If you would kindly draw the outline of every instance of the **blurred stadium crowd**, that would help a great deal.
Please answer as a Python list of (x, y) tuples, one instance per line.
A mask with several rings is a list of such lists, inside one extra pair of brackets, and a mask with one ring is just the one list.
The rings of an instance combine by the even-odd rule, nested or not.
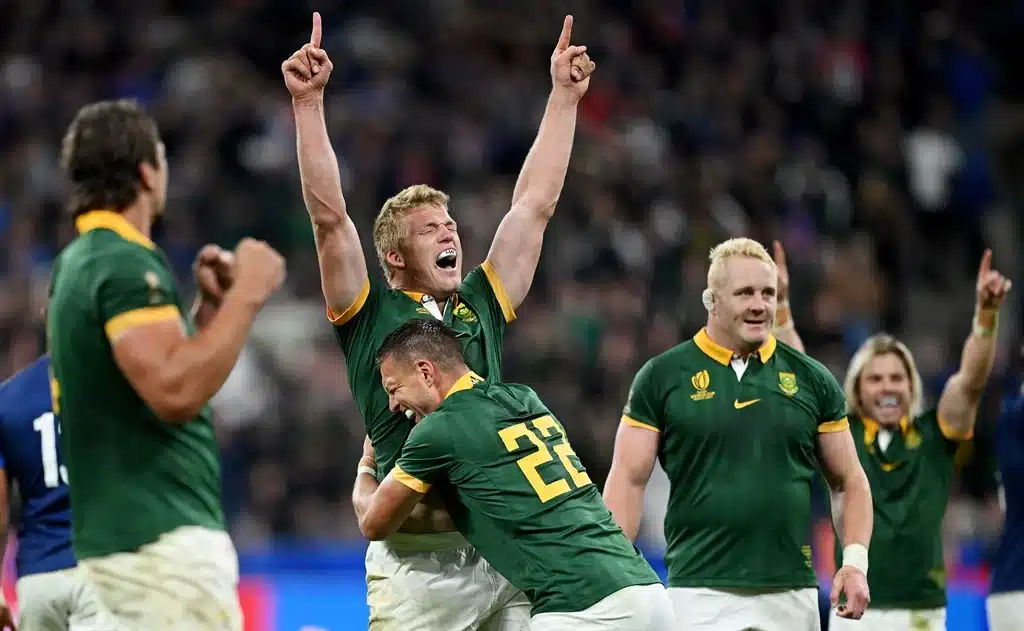
[[(329, 127), (342, 167), (346, 197), (372, 262), (371, 224), (383, 200), (406, 185), (423, 181), (450, 192), (469, 264), (480, 261), (504, 212), (548, 91), (547, 55), (563, 14), (575, 13), (578, 41), (587, 45), (599, 68), (584, 102), (569, 176), (534, 286), (506, 340), (506, 379), (533, 384), (561, 418), (596, 483), (604, 483), (621, 407), (633, 373), (644, 360), (695, 333), (704, 320), (700, 297), (710, 246), (733, 234), (783, 242), (790, 262), (794, 316), (810, 352), (842, 377), (849, 355), (868, 334), (884, 328), (906, 339), (933, 389), (953, 371), (970, 324), (974, 274), (984, 243), (995, 249), (997, 266), (1020, 279), (1021, 132), (1024, 117), (1015, 104), (1019, 70), (1005, 61), (1019, 51), (1020, 1), (920, 13), (899, 2), (593, 1), (502, 0), (354, 1), (327, 7), (259, 0), (205, 1), (0, 2), (0, 245), (0, 379), (26, 364), (42, 350), (41, 318), (50, 262), (72, 228), (61, 216), (60, 138), (78, 106), (98, 98), (135, 97), (157, 115), (172, 164), (169, 209), (158, 240), (186, 284), (193, 255), (207, 241), (230, 247), (244, 234), (266, 239), (289, 256), (289, 286), (261, 316), (254, 337), (215, 403), (223, 443), (226, 502), (240, 550), (275, 538), (358, 538), (348, 495), (364, 432), (346, 385), (345, 367), (325, 317), (311, 235), (298, 184), (291, 111), (278, 66), (305, 39), (311, 9), (324, 12), (326, 40), (336, 67), (327, 98)], [(949, 521), (950, 542), (991, 537), (999, 524), (986, 432), (1005, 394), (1018, 387), (1019, 302), (1004, 310), (1001, 352), (973, 446), (965, 453)], [(657, 505), (647, 537), (658, 540)]]

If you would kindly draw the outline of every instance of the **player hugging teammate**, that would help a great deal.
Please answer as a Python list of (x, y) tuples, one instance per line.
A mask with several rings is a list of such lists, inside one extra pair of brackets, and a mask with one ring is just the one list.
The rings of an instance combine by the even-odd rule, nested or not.
[[(384, 284), (370, 278), (356, 226), (348, 214), (337, 163), (325, 125), (324, 91), (334, 65), (321, 46), (322, 28), (320, 14), (314, 14), (311, 39), (281, 65), (285, 83), (291, 95), (298, 139), (298, 158), (304, 198), (314, 232), (327, 313), (347, 362), (349, 383), (377, 458), (364, 476), (382, 481), (396, 464), (414, 424), (403, 411), (390, 406), (375, 357), (387, 337), (409, 320), (436, 320), (454, 331), (470, 371), (496, 383), (501, 379), (501, 339), (533, 281), (547, 224), (553, 215), (564, 182), (574, 138), (578, 103), (587, 90), (595, 66), (582, 46), (570, 45), (572, 18), (567, 15), (550, 60), (552, 88), (536, 140), (525, 160), (507, 213), (497, 230), (485, 261), (463, 277), (463, 252), (457, 224), (449, 212), (447, 195), (426, 185), (410, 186), (383, 204), (373, 228), (373, 242), (384, 273)], [(504, 631), (520, 629), (530, 620), (530, 604), (520, 589), (504, 578), (456, 528), (458, 519), (438, 492), (429, 492), (413, 506), (394, 532), (367, 547), (366, 566), (371, 631)], [(358, 517), (364, 520), (370, 498), (356, 487), (353, 500)]]

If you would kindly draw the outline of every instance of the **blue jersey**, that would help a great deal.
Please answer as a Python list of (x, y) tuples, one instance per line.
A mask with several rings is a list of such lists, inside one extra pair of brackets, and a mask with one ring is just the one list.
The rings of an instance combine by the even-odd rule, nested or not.
[(49, 358), (44, 356), (0, 385), (0, 466), (5, 469), (7, 477), (17, 483), (22, 501), (21, 517), (18, 529), (17, 573), (19, 577), (69, 568), (76, 564), (71, 545), (71, 516), (66, 469), (62, 466), (58, 450), (59, 425), (52, 411), (49, 378)]
[(1005, 496), (1005, 521), (992, 576), (991, 592), (996, 593), (1016, 591), (1024, 591), (1024, 393), (1007, 404), (997, 423), (994, 438), (998, 468)]

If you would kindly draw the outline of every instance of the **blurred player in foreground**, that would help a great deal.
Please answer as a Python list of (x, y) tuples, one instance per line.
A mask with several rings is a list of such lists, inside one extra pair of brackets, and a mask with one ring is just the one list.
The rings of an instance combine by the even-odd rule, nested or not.
[(690, 340), (648, 361), (636, 375), (621, 419), (604, 499), (627, 536), (635, 539), (643, 508), (644, 491), (657, 458), (669, 476), (670, 494), (665, 524), (669, 589), (680, 628), (697, 631), (808, 631), (820, 628), (816, 578), (810, 560), (811, 483), (821, 470), (846, 507), (843, 525), (846, 554), (834, 580), (833, 605), (845, 594), (839, 615), (859, 619), (868, 603), (867, 560), (872, 527), (871, 494), (848, 429), (843, 391), (824, 365), (778, 341), (771, 333), (776, 313), (778, 269), (762, 245), (744, 238), (728, 240), (711, 250), (708, 286), (702, 298), (709, 313), (706, 327)]
[[(1024, 388), (1016, 397), (1008, 401), (999, 419), (995, 430), (994, 441), (1004, 501), (1005, 515), (1002, 532), (992, 571), (992, 582), (986, 605), (990, 631), (1017, 631), (1024, 628)], [(1024, 361), (1024, 347), (1020, 358)]]
[[(45, 355), (0, 385), (0, 527), (0, 536), (6, 545), (9, 520), (7, 491), (9, 482), (16, 483), (21, 504), (16, 563), (20, 631), (103, 631), (104, 627), (101, 608), (76, 565), (71, 542), (71, 514), (69, 505), (67, 471), (61, 461), (58, 445), (59, 426), (52, 410), (49, 375), (49, 358)], [(0, 629), (15, 627), (8, 608), (0, 603)]]
[(670, 631), (674, 626), (672, 606), (656, 573), (618, 527), (567, 440), (563, 428), (530, 387), (484, 381), (464, 362), (460, 342), (452, 331), (437, 321), (412, 320), (391, 333), (377, 355), (392, 410), (412, 412), (417, 423), (405, 444), (397, 463), (379, 486), (374, 474), (361, 468), (357, 476), (357, 494), (366, 497), (367, 509), (358, 522), (365, 537), (376, 541), (393, 534), (432, 486), (439, 485), (455, 501), (449, 504), (457, 528), (498, 571), (525, 592), (533, 607), (529, 628), (535, 631)]
[(65, 135), (62, 162), (70, 181), (71, 207), (79, 234), (54, 262), (47, 313), (47, 328), (53, 375), (53, 409), (61, 421), (63, 454), (70, 478), (74, 552), (104, 606), (113, 613), (119, 630), (240, 631), (243, 623), (237, 597), (237, 556), (225, 528), (221, 499), (219, 456), (207, 403), (228, 377), (245, 343), (255, 315), (284, 278), (284, 260), (266, 244), (245, 239), (232, 255), (209, 245), (199, 255), (196, 273), (201, 292), (194, 323), (183, 316), (182, 298), (165, 258), (149, 237), (153, 221), (164, 211), (168, 174), (165, 150), (154, 121), (135, 104), (120, 101), (94, 103), (81, 109)]
[[(439, 320), (456, 331), (471, 369), (487, 378), (500, 379), (502, 336), (530, 288), (540, 255), (544, 233), (562, 190), (573, 143), (578, 103), (587, 90), (594, 67), (582, 46), (569, 46), (573, 18), (567, 16), (550, 62), (552, 88), (535, 143), (527, 156), (512, 196), (511, 208), (497, 230), (486, 260), (463, 278), (463, 253), (455, 222), (448, 213), (448, 195), (424, 185), (409, 186), (385, 203), (373, 227), (373, 240), (387, 283), (371, 281), (357, 230), (346, 210), (337, 163), (325, 126), (323, 92), (333, 67), (321, 44), (320, 14), (314, 14), (312, 39), (282, 65), (285, 82), (292, 97), (297, 130), (298, 156), (305, 203), (313, 225), (324, 294), (337, 341), (347, 360), (349, 383), (377, 455), (377, 475), (380, 480), (391, 470), (413, 425), (409, 418), (390, 409), (374, 357), (385, 337), (413, 317)], [(366, 561), (371, 630), (399, 628), (408, 631), (467, 631), (514, 628), (528, 620), (528, 603), (471, 548), (455, 528), (441, 501), (432, 493), (394, 536), (368, 546)], [(418, 580), (423, 565), (441, 568), (427, 580)], [(362, 505), (355, 501), (357, 516)]]
[[(872, 607), (859, 624), (833, 617), (829, 631), (856, 631), (867, 626), (874, 631), (945, 630), (945, 569), (942, 538), (942, 524), (946, 509), (955, 454), (961, 442), (972, 437), (978, 407), (994, 361), (998, 312), (1011, 283), (991, 267), (991, 252), (986, 250), (979, 269), (973, 330), (964, 346), (959, 370), (947, 381), (936, 408), (923, 409), (923, 384), (912, 355), (904, 344), (884, 333), (870, 337), (852, 357), (845, 379), (846, 402), (858, 454), (871, 485), (875, 516), (870, 555)], [(843, 553), (837, 541), (836, 559)]]

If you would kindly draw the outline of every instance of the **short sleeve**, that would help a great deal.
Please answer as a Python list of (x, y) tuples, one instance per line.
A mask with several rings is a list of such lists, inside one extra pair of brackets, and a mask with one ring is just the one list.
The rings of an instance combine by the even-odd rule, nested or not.
[(621, 423), (657, 432), (661, 431), (663, 422), (655, 378), (654, 361), (650, 360), (636, 374), (628, 394), (621, 418)]
[(436, 416), (427, 416), (413, 428), (403, 448), (400, 456), (391, 474), (398, 481), (415, 491), (422, 493), (428, 492), (433, 485), (445, 478), (452, 460), (449, 436), (442, 430), (443, 420)]
[(485, 260), (481, 265), (471, 271), (464, 280), (459, 291), (460, 295), (471, 300), (471, 306), (477, 309), (486, 309), (492, 320), (504, 330), (504, 326), (516, 319), (516, 314), (500, 277), (489, 260)]
[(845, 393), (834, 376), (822, 366), (818, 370), (819, 378), (819, 406), (818, 433), (826, 433), (841, 432), (850, 428), (846, 412), (846, 406)]
[[(359, 295), (345, 311), (339, 314), (334, 313), (330, 308), (326, 306), (327, 316), (333, 327), (337, 339), (348, 360), (353, 361), (352, 355), (363, 353), (375, 354), (376, 348), (372, 344), (375, 322), (373, 314), (377, 314), (383, 289), (380, 283), (366, 279)], [(369, 355), (358, 360), (373, 362), (373, 357)]]
[(166, 267), (161, 264), (158, 257), (140, 248), (128, 250), (117, 251), (106, 256), (96, 265), (103, 265), (97, 275), (95, 300), (108, 338), (112, 339), (121, 333), (136, 326), (167, 320), (176, 320), (182, 323), (182, 316), (176, 302), (176, 290), (171, 276)]
[(372, 311), (379, 296), (380, 290), (379, 283), (372, 283), (368, 277), (364, 281), (359, 294), (347, 308), (342, 313), (336, 313), (327, 305), (327, 316), (330, 322), (336, 327), (341, 327), (354, 321), (361, 314)]

